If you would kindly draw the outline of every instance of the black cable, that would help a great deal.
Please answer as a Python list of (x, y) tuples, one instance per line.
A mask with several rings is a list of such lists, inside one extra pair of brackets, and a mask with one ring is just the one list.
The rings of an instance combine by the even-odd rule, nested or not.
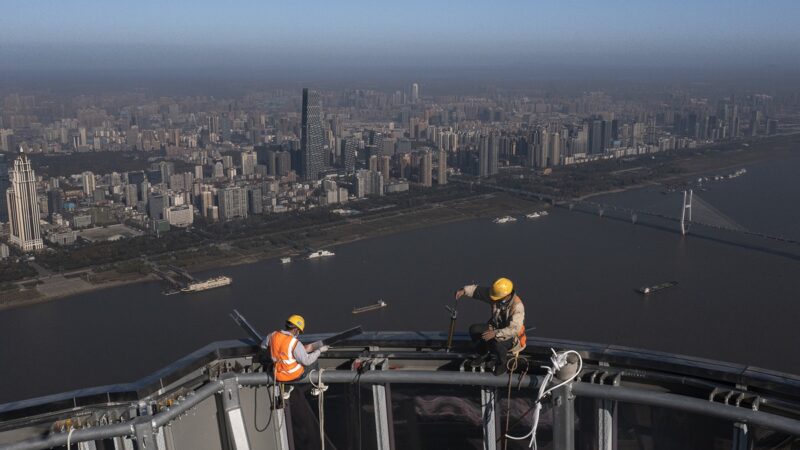
[[(258, 399), (257, 394), (259, 386), (256, 384), (254, 391), (254, 427), (258, 433), (268, 430), (272, 420), (274, 408), (273, 407), (273, 399), (268, 384), (268, 397), (270, 404), (270, 411), (267, 424), (262, 429), (258, 426), (257, 422), (258, 412)], [(258, 364), (260, 365), (252, 370), (255, 372), (263, 368), (263, 364)]]

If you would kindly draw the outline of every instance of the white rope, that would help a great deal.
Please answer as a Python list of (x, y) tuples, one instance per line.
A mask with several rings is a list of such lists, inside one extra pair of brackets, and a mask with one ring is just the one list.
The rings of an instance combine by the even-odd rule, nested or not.
[[(582, 369), (582, 359), (579, 353), (573, 350), (568, 350), (561, 353), (557, 353), (552, 349), (553, 354), (551, 357), (551, 367), (542, 366), (547, 372), (539, 388), (532, 417), (532, 424), (530, 432), (523, 436), (513, 436), (506, 433), (506, 438), (514, 440), (524, 440), (530, 438), (529, 448), (537, 449), (536, 435), (538, 427), (539, 418), (542, 406), (542, 400), (553, 391), (573, 381), (580, 373)], [(568, 364), (567, 357), (570, 353), (577, 356), (578, 360), (578, 368), (574, 375), (558, 384), (549, 388), (547, 388), (556, 373)]]
[(71, 449), (70, 448), (71, 442), (71, 436), (75, 429), (72, 427), (70, 427), (67, 438), (66, 447), (67, 450)]
[[(322, 375), (325, 369), (314, 369), (309, 374), (309, 381), (313, 388), (311, 394), (318, 397), (319, 433), (320, 431), (321, 450), (325, 450), (324, 414), (324, 393), (328, 388), (322, 380)], [(318, 371), (318, 384), (314, 383), (312, 374)]]

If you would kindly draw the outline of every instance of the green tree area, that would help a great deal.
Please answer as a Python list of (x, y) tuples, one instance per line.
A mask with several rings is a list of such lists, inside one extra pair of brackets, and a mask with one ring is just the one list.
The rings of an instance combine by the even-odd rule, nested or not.
[[(165, 152), (161, 151), (148, 152), (134, 151), (106, 151), (102, 152), (84, 152), (49, 154), (29, 154), (34, 170), (37, 175), (52, 177), (59, 176), (67, 176), (88, 171), (100, 174), (115, 172), (120, 173), (134, 171), (148, 170), (152, 162), (165, 156)], [(176, 173), (193, 170), (193, 166), (181, 161), (174, 161)]]
[[(36, 270), (26, 263), (21, 261), (19, 262), (13, 262), (9, 260), (0, 261), (0, 284), (9, 283), (7, 282), (15, 281), (34, 276), (37, 274)], [(4, 290), (1, 286), (0, 290)]]

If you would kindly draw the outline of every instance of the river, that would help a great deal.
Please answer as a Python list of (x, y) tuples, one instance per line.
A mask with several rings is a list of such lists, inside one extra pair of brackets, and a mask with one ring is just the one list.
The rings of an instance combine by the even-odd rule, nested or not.
[[(629, 220), (557, 208), (548, 217), (500, 225), (487, 220), (472, 220), (360, 241), (336, 247), (334, 257), (281, 265), (277, 259), (200, 273), (200, 277), (226, 273), (235, 280), (231, 286), (192, 295), (163, 296), (160, 283), (150, 282), (103, 290), (47, 303), (0, 311), (0, 403), (84, 387), (135, 380), (212, 341), (244, 337), (227, 315), (235, 307), (264, 331), (279, 327), (290, 313), (304, 314), (311, 332), (334, 331), (360, 323), (368, 330), (445, 330), (453, 291), (465, 283), (487, 283), (497, 276), (511, 277), (526, 304), (527, 324), (538, 336), (609, 343), (673, 352), (800, 373), (800, 354), (794, 351), (800, 283), (800, 246), (696, 227), (688, 237), (679, 236), (675, 222), (642, 218), (635, 225)], [(746, 176), (711, 184), (699, 196), (749, 230), (800, 238), (800, 158), (749, 165)], [(594, 198), (603, 202), (675, 213), (681, 209), (679, 194), (664, 195), (655, 187)], [(459, 330), (487, 317), (486, 306), (465, 300), (460, 309)], [(639, 286), (677, 280), (680, 285), (644, 298), (633, 290)], [(350, 309), (384, 299), (390, 306), (378, 312), (352, 316)]]

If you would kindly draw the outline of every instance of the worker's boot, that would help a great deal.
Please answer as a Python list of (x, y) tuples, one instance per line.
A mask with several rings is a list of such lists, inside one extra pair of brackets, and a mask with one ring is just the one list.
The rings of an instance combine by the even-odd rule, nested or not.
[(478, 368), (480, 367), (490, 359), (490, 355), (489, 353), (485, 353), (470, 361), (469, 364), (471, 368)]

